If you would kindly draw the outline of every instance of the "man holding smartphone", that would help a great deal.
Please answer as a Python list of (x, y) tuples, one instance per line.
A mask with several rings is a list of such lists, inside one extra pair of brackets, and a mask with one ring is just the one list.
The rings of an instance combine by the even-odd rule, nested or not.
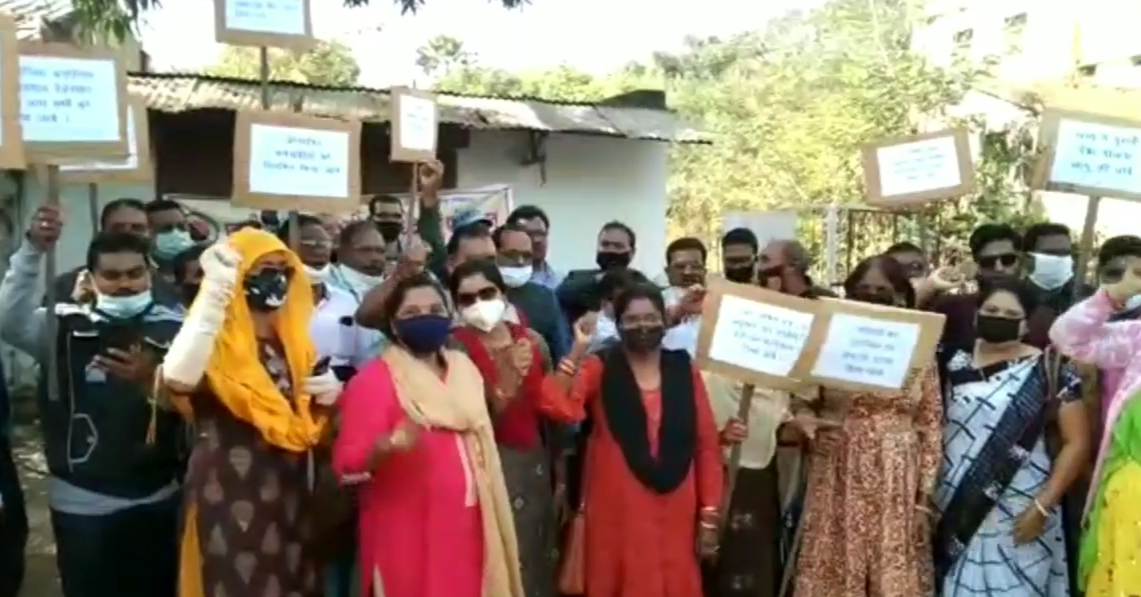
[(159, 410), (152, 396), (154, 368), (181, 326), (181, 312), (152, 299), (152, 275), (148, 260), (151, 244), (135, 233), (100, 232), (88, 247), (86, 265), (91, 277), (94, 301), (87, 304), (61, 302), (53, 305), (56, 335), (49, 335), (49, 314), (37, 297), (43, 258), (61, 236), (62, 224), (58, 207), (38, 207), (20, 249), (13, 255), (0, 288), (0, 339), (47, 364), (49, 351), (56, 352), (58, 395), (49, 395), (48, 366), (42, 366), (38, 402), (49, 473), (48, 499), (57, 547), (57, 564), (65, 596), (112, 595), (124, 597), (174, 597), (177, 583), (177, 548), (181, 420), (176, 414)]

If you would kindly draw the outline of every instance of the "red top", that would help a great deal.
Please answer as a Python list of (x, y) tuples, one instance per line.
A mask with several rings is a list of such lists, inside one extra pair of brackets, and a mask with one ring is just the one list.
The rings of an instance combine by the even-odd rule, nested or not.
[[(509, 448), (522, 451), (533, 449), (541, 445), (537, 405), (541, 396), (543, 380), (542, 355), (526, 327), (506, 321), (514, 342), (527, 341), (532, 353), (531, 365), (522, 376), (515, 396), (507, 396), (509, 404), (497, 413), (493, 413), (494, 429), (497, 442)], [(498, 362), (486, 348), (474, 330), (465, 326), (453, 329), (453, 337), (463, 345), (468, 355), (483, 376), (489, 405), (494, 403), (491, 398), (498, 392), (502, 373), (509, 375), (519, 375), (514, 369), (510, 350), (503, 351)]]

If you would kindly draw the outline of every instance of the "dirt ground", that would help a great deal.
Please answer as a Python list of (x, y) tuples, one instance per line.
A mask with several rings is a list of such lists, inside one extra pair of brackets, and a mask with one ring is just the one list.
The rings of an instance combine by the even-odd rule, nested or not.
[(27, 569), (21, 597), (62, 597), (55, 565), (55, 545), (52, 533), (46, 493), (46, 463), (42, 450), (37, 426), (33, 423), (18, 424), (13, 430), (14, 458), (23, 483), (27, 504), (30, 532), (27, 548)]

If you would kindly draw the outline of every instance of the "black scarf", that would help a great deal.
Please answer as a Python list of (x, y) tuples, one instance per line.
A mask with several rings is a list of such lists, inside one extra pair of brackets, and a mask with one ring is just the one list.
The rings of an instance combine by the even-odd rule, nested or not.
[(611, 434), (620, 446), (629, 469), (642, 484), (656, 493), (665, 494), (672, 492), (686, 479), (692, 466), (696, 443), (696, 414), (695, 393), (691, 362), (687, 352), (662, 350), (660, 354), (662, 415), (658, 437), (657, 457), (652, 456), (647, 427), (647, 415), (641, 397), (641, 393), (624, 352), (620, 346), (613, 346), (603, 356), (604, 367), (601, 382), (602, 405)]

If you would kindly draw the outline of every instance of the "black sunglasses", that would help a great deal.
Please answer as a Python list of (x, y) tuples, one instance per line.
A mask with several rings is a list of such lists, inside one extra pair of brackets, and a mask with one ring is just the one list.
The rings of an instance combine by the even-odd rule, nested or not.
[(1014, 265), (1017, 260), (1017, 255), (1012, 253), (1006, 254), (980, 257), (976, 260), (981, 269), (995, 270), (1000, 262), (1003, 267), (1009, 267)]

